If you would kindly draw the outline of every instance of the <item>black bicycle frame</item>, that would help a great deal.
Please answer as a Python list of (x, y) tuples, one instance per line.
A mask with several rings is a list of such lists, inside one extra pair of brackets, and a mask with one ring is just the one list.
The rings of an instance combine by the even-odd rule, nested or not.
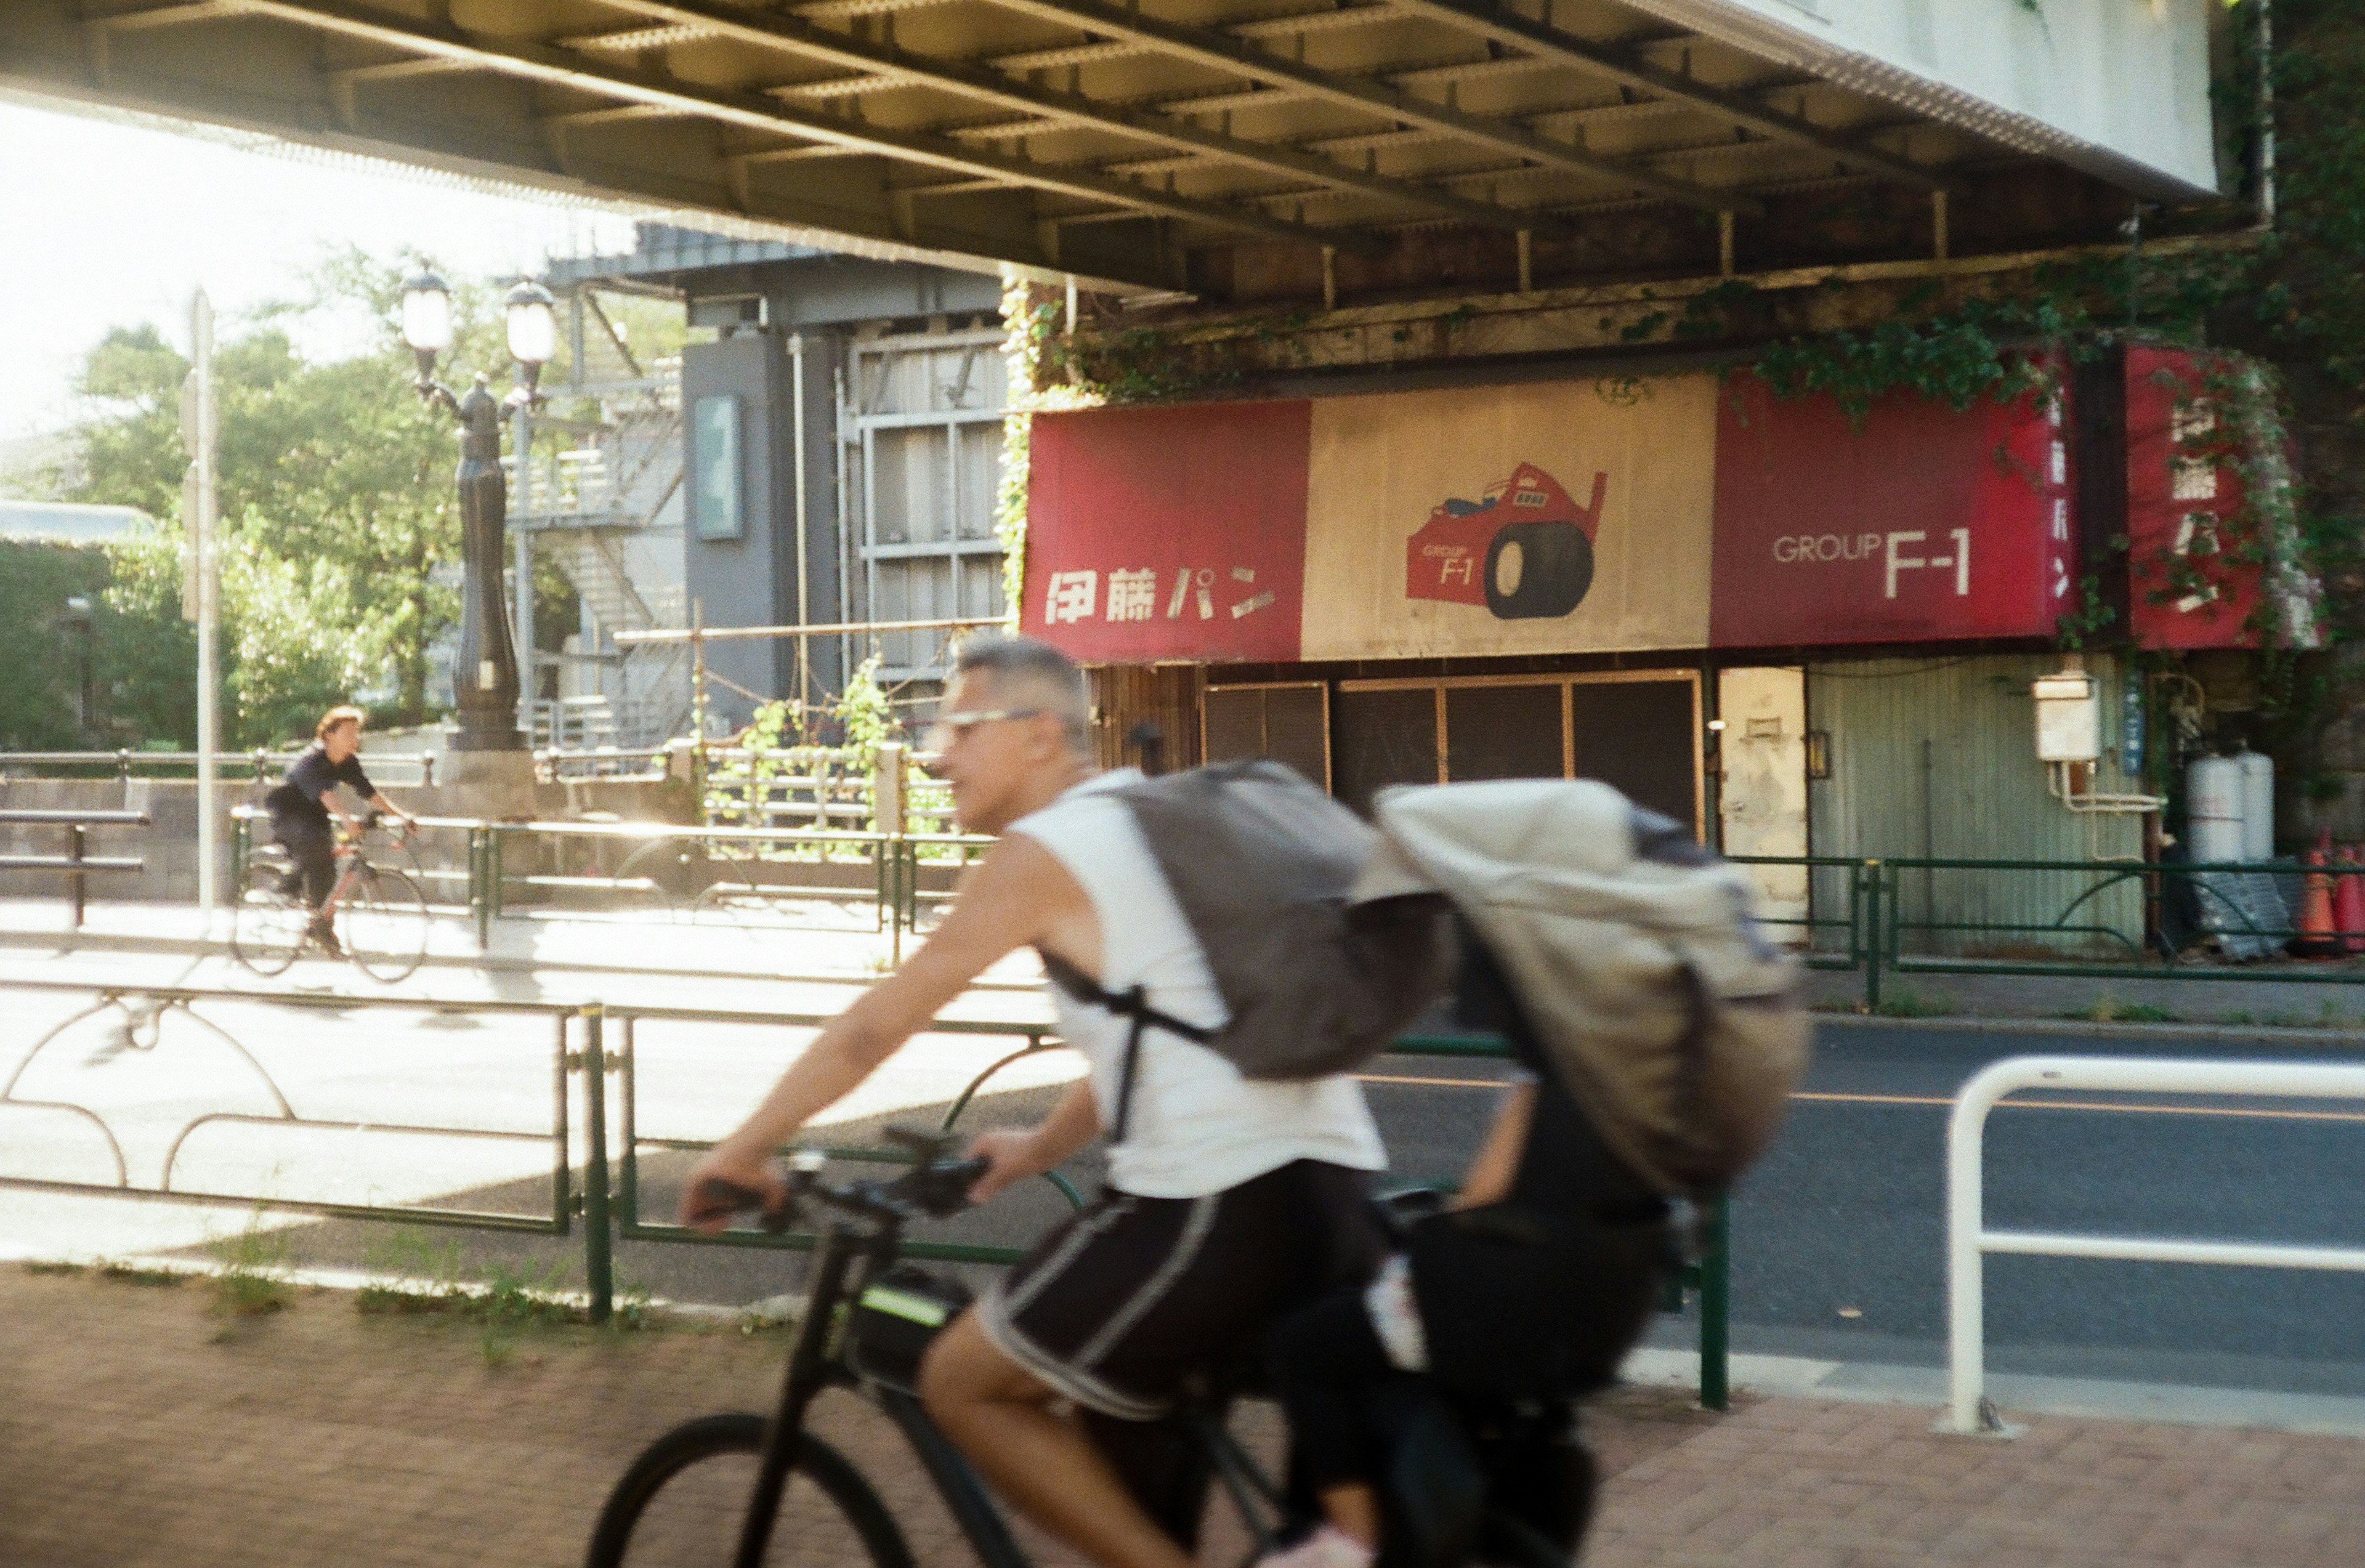
[[(865, 1280), (895, 1257), (901, 1238), (892, 1230), (864, 1236), (833, 1224), (817, 1242), (808, 1305), (790, 1351), (778, 1412), (769, 1424), (734, 1562), (736, 1568), (760, 1568), (812, 1401), (829, 1385), (857, 1382), (829, 1353), (833, 1330), (857, 1264)], [(905, 1438), (984, 1568), (1033, 1568), (982, 1480), (913, 1395), (873, 1383), (878, 1402)], [(1279, 1513), (1282, 1504), (1278, 1492), (1214, 1416), (1194, 1416), (1191, 1427), (1214, 1460), (1215, 1473), (1250, 1529), (1251, 1561), (1272, 1545), (1272, 1531), (1256, 1517), (1252, 1498)]]

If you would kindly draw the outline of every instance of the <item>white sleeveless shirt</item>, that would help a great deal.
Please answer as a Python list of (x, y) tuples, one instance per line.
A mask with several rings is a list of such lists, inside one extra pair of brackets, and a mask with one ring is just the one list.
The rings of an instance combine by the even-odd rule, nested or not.
[[(1359, 1084), (1348, 1075), (1292, 1083), (1251, 1080), (1207, 1047), (1151, 1026), (1142, 1036), (1125, 1140), (1110, 1151), (1109, 1182), (1117, 1190), (1143, 1197), (1188, 1198), (1216, 1193), (1301, 1159), (1362, 1170), (1384, 1169), (1385, 1154)], [(1194, 1025), (1217, 1027), (1229, 1016), (1206, 959), (1130, 809), (1108, 790), (1143, 777), (1129, 768), (1096, 775), (1010, 827), (1047, 848), (1087, 892), (1099, 923), (1104, 955), (1098, 982), (1111, 993), (1143, 986), (1149, 1005)], [(1085, 1057), (1103, 1127), (1114, 1129), (1129, 1021), (1052, 988), (1062, 1036)]]

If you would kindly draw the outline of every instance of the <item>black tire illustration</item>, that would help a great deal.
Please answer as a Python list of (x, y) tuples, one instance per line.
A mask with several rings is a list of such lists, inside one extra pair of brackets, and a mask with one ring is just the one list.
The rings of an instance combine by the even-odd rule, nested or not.
[[(1483, 573), (1488, 608), (1499, 619), (1552, 618), (1568, 614), (1584, 598), (1593, 579), (1595, 566), (1592, 543), (1575, 523), (1557, 521), (1507, 523), (1491, 539)], [(1517, 554), (1507, 568), (1504, 556), (1516, 547)], [(1507, 588), (1504, 577), (1513, 578)]]
[[(701, 1417), (667, 1433), (644, 1451), (610, 1494), (587, 1554), (587, 1568), (728, 1568), (747, 1506), (765, 1433), (766, 1420), (749, 1413)], [(852, 1568), (866, 1561), (875, 1568), (913, 1568), (913, 1559), (898, 1526), (864, 1478), (834, 1449), (809, 1434), (801, 1435), (765, 1564), (810, 1564), (812, 1568)]]

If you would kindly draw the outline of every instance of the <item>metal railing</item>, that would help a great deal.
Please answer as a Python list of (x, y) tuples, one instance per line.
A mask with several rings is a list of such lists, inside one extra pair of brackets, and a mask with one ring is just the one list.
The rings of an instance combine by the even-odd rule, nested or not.
[(57, 826), (67, 830), (66, 853), (62, 856), (0, 854), (0, 871), (57, 872), (67, 878), (73, 927), (78, 930), (84, 924), (87, 898), (87, 878), (90, 873), (141, 872), (145, 866), (140, 857), (91, 857), (87, 852), (88, 830), (95, 826), (150, 826), (151, 819), (146, 812), (19, 809), (0, 811), (0, 827), (14, 825)]
[(2228, 1061), (2185, 1061), (2068, 1057), (2023, 1057), (1993, 1063), (1968, 1080), (1956, 1095), (1947, 1131), (1947, 1217), (1950, 1397), (1946, 1427), (1961, 1434), (2001, 1434), (2005, 1429), (1984, 1394), (1984, 1259), (1989, 1253), (2365, 1272), (2365, 1249), (2288, 1244), (1987, 1230), (1983, 1214), (1983, 1135), (1988, 1115), (2012, 1092), (2028, 1089), (2100, 1091), (2124, 1093), (2365, 1101), (2365, 1067)]
[[(2204, 935), (2242, 937), (2260, 950), (2276, 951), (2297, 940), (2326, 946), (2320, 958), (2365, 957), (2365, 930), (2303, 931), (2277, 904), (2270, 913), (2235, 896), (2236, 878), (2296, 883), (2365, 876), (2365, 864), (2340, 862), (2315, 868), (2284, 862), (2167, 863), (2124, 860), (2034, 860), (1929, 857), (1734, 857), (1736, 865), (1803, 868), (1823, 881), (1805, 917), (1766, 921), (1770, 930), (1793, 936), (1802, 961), (1811, 968), (1862, 975), (1864, 1010), (1880, 1012), (1897, 978), (1917, 976), (2044, 977), (2202, 983), (2270, 981), (2342, 986), (2365, 985), (2365, 963), (2198, 963), (2168, 959), (2147, 942), (2148, 917), (2124, 924), (2108, 918), (2107, 900), (2154, 913), (2171, 891), (2189, 887), (2205, 916)], [(2053, 913), (2024, 918), (1978, 918), (1977, 910), (1997, 904), (2046, 905)]]
[[(91, 994), (92, 1003), (50, 1027), (19, 1059), (0, 1090), (0, 1108), (42, 1109), (75, 1115), (100, 1133), (117, 1175), (113, 1182), (86, 1182), (0, 1174), (0, 1186), (301, 1214), (325, 1218), (380, 1219), (566, 1237), (581, 1204), (572, 1179), (569, 1081), (581, 1069), (581, 1058), (568, 1050), (567, 1029), (577, 1009), (543, 1003), (484, 1001), (460, 1004), (420, 999), (178, 986), (103, 987), (78, 980), (0, 980), (0, 994)], [(548, 1019), (552, 1026), (552, 1114), (547, 1132), (467, 1126), (435, 1126), (302, 1114), (255, 1056), (220, 1024), (195, 1011), (199, 1006), (277, 1006), (336, 1016), (360, 1008), (423, 1014), (510, 1014)], [(548, 1144), (552, 1150), (550, 1209), (547, 1217), (426, 1204), (364, 1204), (288, 1198), (269, 1193), (231, 1193), (176, 1186), (174, 1172), (193, 1133), (219, 1125), (264, 1126), (304, 1130), (424, 1136)], [(226, 1111), (199, 1112), (180, 1126), (166, 1148), (155, 1186), (134, 1183), (122, 1143), (99, 1110), (72, 1102), (26, 1097), (17, 1092), (33, 1064), (74, 1025), (111, 1011), (120, 1049), (155, 1049), (165, 1016), (187, 1016), (241, 1062), (243, 1081), (262, 1088), (275, 1110), (269, 1114)]]
[[(784, 901), (867, 896), (873, 903), (877, 929), (889, 935), (898, 960), (904, 934), (917, 932), (923, 907), (950, 900), (950, 890), (925, 887), (930, 868), (943, 874), (975, 858), (992, 840), (977, 835), (712, 826), (598, 821), (508, 822), (472, 817), (421, 815), (416, 819), (422, 828), (465, 834), (465, 862), (460, 868), (415, 863), (403, 868), (418, 879), (462, 889), (461, 902), (474, 917), (479, 948), (489, 946), (492, 923), (510, 912), (517, 895), (629, 895), (645, 908), (658, 904), (668, 917), (724, 900)], [(512, 870), (513, 843), (521, 838), (554, 845), (575, 843), (626, 846), (610, 868), (590, 863), (574, 869)], [(242, 805), (232, 809), (234, 862), (242, 867), (252, 848), (255, 823), (268, 819), (261, 808)], [(827, 879), (819, 870), (831, 865), (868, 867), (868, 886)]]
[[(114, 1181), (79, 1181), (0, 1172), (0, 1187), (307, 1215), (314, 1217), (408, 1223), (571, 1238), (580, 1218), (588, 1316), (597, 1323), (612, 1316), (616, 1294), (613, 1250), (618, 1240), (787, 1250), (810, 1249), (813, 1237), (738, 1229), (711, 1236), (642, 1216), (643, 1151), (694, 1155), (712, 1141), (655, 1136), (641, 1129), (639, 1028), (653, 1022), (816, 1030), (828, 1016), (688, 1008), (413, 999), (177, 986), (102, 987), (84, 982), (0, 980), (0, 994), (89, 995), (92, 1002), (50, 1027), (17, 1060), (0, 1090), (0, 1108), (66, 1114), (96, 1129), (111, 1159)], [(218, 1021), (196, 1010), (222, 1007), (269, 1006), (341, 1014), (362, 1010), (546, 1019), (550, 1029), (551, 1114), (546, 1131), (304, 1115), (256, 1057)], [(545, 1143), (552, 1152), (547, 1215), (493, 1211), (428, 1203), (357, 1204), (179, 1186), (174, 1175), (192, 1134), (217, 1125)], [(103, 1108), (17, 1093), (30, 1068), (76, 1025), (110, 1012), (122, 1049), (154, 1049), (167, 1016), (185, 1016), (231, 1053), (241, 1082), (264, 1091), (270, 1113), (198, 1110), (173, 1136), (154, 1184), (140, 1184)], [(1701, 1400), (1709, 1408), (1724, 1408), (1729, 1399), (1729, 1256), (1727, 1207), (1720, 1200), (1707, 1215), (1708, 1251), (1671, 1284), (1664, 1307), (1678, 1311), (1687, 1292), (1700, 1302)], [(937, 1020), (924, 1034), (1009, 1038), (1016, 1047), (973, 1077), (948, 1103), (939, 1125), (949, 1132), (997, 1073), (1057, 1044), (1048, 1023)], [(1020, 1248), (915, 1239), (905, 1247), (909, 1257), (1004, 1266), (1024, 1255)], [(1501, 1041), (1488, 1036), (1408, 1037), (1391, 1048), (1400, 1054), (1479, 1058), (1506, 1057)], [(902, 1151), (855, 1145), (826, 1149), (835, 1158), (908, 1160)], [(1082, 1206), (1082, 1195), (1056, 1171), (1047, 1178), (1071, 1205)]]
[[(115, 778), (127, 782), (139, 776), (151, 774), (195, 777), (201, 757), (196, 752), (119, 749), (115, 751), (0, 752), (0, 778), (28, 768), (63, 769), (67, 778)], [(256, 748), (251, 751), (216, 753), (214, 762), (217, 778), (269, 780), (301, 755), (300, 750)], [(379, 783), (407, 783), (427, 788), (434, 783), (435, 753), (365, 753), (362, 759), (366, 770), (409, 769), (412, 778), (380, 778)], [(43, 778), (62, 776), (45, 772)]]

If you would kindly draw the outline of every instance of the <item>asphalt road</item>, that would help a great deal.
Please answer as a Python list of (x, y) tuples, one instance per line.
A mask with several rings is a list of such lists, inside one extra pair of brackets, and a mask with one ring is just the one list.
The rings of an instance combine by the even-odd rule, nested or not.
[[(311, 1006), (210, 1002), (148, 1023), (82, 998), (0, 990), (0, 1074), (16, 1073), (0, 1109), (0, 1175), (114, 1183), (118, 1148), (129, 1186), (187, 1190), (547, 1216), (552, 1206), (554, 1022), (548, 1015), (472, 1012), (475, 1000), (565, 1003), (571, 987), (434, 976), (443, 1008), (397, 1011), (313, 995)], [(1944, 1354), (1943, 1144), (1946, 1098), (1988, 1060), (2036, 1051), (2324, 1059), (2331, 1047), (2273, 1048), (2165, 1036), (2111, 1040), (1973, 1033), (1905, 1024), (1826, 1026), (1814, 1069), (1778, 1146), (1735, 1195), (1736, 1348), (1844, 1361), (1935, 1363)], [(2365, 1229), (2353, 1195), (2365, 1192), (2365, 1106), (2259, 1106), (2242, 1116), (2195, 1104), (2146, 1111), (2005, 1107), (1990, 1121), (1988, 1187), (1991, 1225), (2142, 1234), (2355, 1241)], [(2365, 1281), (2352, 1276), (2034, 1259), (1990, 1260), (1990, 1362), (1996, 1370), (2365, 1394)], [(400, 1273), (493, 1274), (579, 1283), (581, 1240), (375, 1221), (320, 1221), (108, 1197), (0, 1190), (0, 1245), (17, 1252), (196, 1252), (257, 1224), (291, 1261)], [(809, 1036), (799, 1028), (653, 1021), (636, 1029), (635, 1130), (644, 1140), (711, 1137), (732, 1125)], [(1428, 1176), (1459, 1170), (1485, 1126), (1498, 1071), (1486, 1062), (1397, 1056), (1373, 1065), (1368, 1090), (1400, 1173)], [(969, 1080), (1020, 1042), (936, 1034), (913, 1042), (827, 1130), (831, 1141), (870, 1142), (880, 1124), (933, 1125)], [(796, 1288), (798, 1258), (653, 1242), (620, 1246), (619, 1278), (659, 1296), (737, 1305)], [(599, 987), (610, 1002), (824, 1013), (852, 993), (830, 985), (678, 984), (656, 979)], [(981, 1093), (965, 1127), (1038, 1115), (1077, 1069), (1056, 1050), (1011, 1065)], [(931, 1232), (951, 1239), (1022, 1242), (1055, 1219), (1063, 1201), (1045, 1183)], [(184, 973), (184, 961), (117, 956), (89, 965), (0, 958), (0, 974), (159, 982)], [(638, 1202), (645, 1217), (668, 1218), (684, 1156), (644, 1144)], [(1039, 1018), (1040, 1000), (1004, 992), (965, 1000), (971, 1017)], [(402, 1131), (403, 1126), (470, 1128), (472, 1137)], [(1659, 1338), (1680, 1344), (1688, 1329), (1669, 1319)], [(569, 1136), (583, 1148), (579, 1095)]]
[[(1733, 1226), (1736, 1348), (1838, 1360), (1935, 1364), (1945, 1359), (1944, 1147), (1947, 1099), (1972, 1072), (2002, 1057), (2038, 1053), (2320, 1061), (2356, 1058), (2356, 1045), (2274, 1047), (2180, 1036), (2110, 1039), (1942, 1030), (1905, 1024), (1823, 1028), (1815, 1065), (1781, 1141), (1737, 1193)], [(2365, 1105), (2158, 1100), (2140, 1110), (2005, 1105), (1989, 1120), (1985, 1184), (1990, 1227), (2126, 1235), (2357, 1244), (2365, 1238)], [(2365, 1393), (2365, 1278), (2334, 1273), (1995, 1256), (1987, 1260), (1986, 1307), (1990, 1370), (2326, 1393)], [(2082, 1107), (2125, 1102), (2125, 1097), (2081, 1093), (2050, 1096)]]

